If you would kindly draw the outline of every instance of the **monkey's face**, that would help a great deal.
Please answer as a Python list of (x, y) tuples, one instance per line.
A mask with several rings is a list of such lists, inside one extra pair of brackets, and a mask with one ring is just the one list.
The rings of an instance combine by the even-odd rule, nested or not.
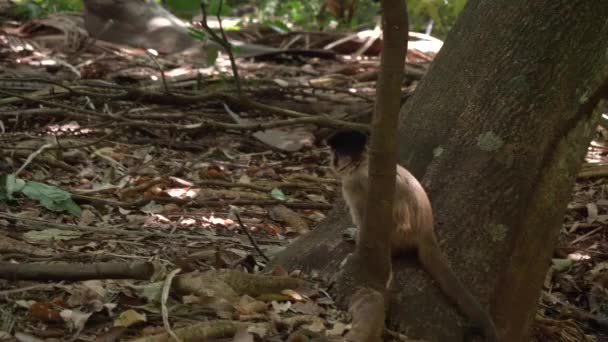
[(332, 170), (338, 178), (343, 178), (347, 176), (352, 173), (355, 163), (353, 163), (353, 157), (345, 155), (341, 155), (332, 149), (331, 158), (331, 164)]
[(357, 169), (365, 159), (367, 138), (364, 134), (357, 131), (343, 131), (335, 134), (328, 139), (327, 140), (327, 144), (331, 149), (331, 165), (333, 170), (339, 178), (344, 178), (355, 173)]

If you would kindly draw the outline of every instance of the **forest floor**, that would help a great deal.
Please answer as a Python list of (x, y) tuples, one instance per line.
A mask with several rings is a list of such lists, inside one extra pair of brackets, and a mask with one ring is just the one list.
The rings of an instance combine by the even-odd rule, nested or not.
[[(67, 40), (53, 39), (67, 34), (46, 22), (23, 34), (0, 33), (0, 175), (11, 174), (0, 197), (0, 279), (17, 274), (22, 281), (0, 280), (0, 340), (87, 340), (110, 341), (142, 337), (166, 338), (163, 318), (179, 334), (196, 331), (197, 336), (234, 341), (281, 340), (297, 335), (338, 337), (348, 330), (348, 315), (337, 309), (321, 283), (311, 275), (277, 269), (270, 270), (276, 279), (244, 278), (223, 270), (261, 272), (267, 258), (322, 221), (340, 191), (329, 169), (329, 155), (321, 140), (331, 128), (363, 123), (372, 111), (378, 58), (347, 59), (337, 54), (311, 56), (299, 53), (262, 55), (237, 59), (244, 94), (254, 102), (242, 102), (236, 95), (234, 83), (222, 76), (231, 69), (228, 59), (222, 54), (214, 66), (200, 69), (177, 58), (154, 58), (137, 51), (94, 44), (75, 54)], [(604, 130), (599, 128), (568, 207), (552, 266), (548, 272), (533, 333), (537, 341), (608, 341), (608, 240), (608, 190)], [(411, 51), (404, 87), (404, 101), (424, 74), (433, 54)], [(162, 291), (171, 287), (187, 294), (163, 297)], [(179, 278), (189, 271), (202, 271), (196, 278)], [(47, 265), (42, 269), (24, 267), (26, 262)], [(275, 45), (294, 38), (286, 34)], [(255, 126), (267, 130), (251, 134)], [(317, 288), (299, 279), (319, 283)]]

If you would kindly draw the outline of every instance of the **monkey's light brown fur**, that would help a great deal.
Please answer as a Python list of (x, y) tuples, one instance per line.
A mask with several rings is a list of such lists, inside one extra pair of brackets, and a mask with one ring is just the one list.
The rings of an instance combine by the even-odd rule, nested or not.
[[(422, 265), (438, 283), (442, 290), (484, 335), (487, 341), (497, 341), (494, 323), (487, 312), (483, 310), (478, 302), (456, 277), (441, 253), (435, 234), (433, 226), (433, 213), (428, 197), (421, 185), (411, 173), (401, 166), (397, 164), (393, 214), (396, 227), (390, 239), (393, 254), (409, 250), (415, 250)], [(360, 230), (364, 221), (368, 190), (368, 164), (367, 139), (364, 134), (356, 131), (343, 131), (335, 134), (326, 141), (332, 152), (332, 168), (342, 183), (342, 194), (349, 208), (353, 222)]]

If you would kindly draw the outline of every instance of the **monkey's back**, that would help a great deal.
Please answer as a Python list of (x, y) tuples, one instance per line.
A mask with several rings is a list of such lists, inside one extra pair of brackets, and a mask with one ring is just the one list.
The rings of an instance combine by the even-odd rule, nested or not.
[[(422, 236), (429, 233), (433, 236), (433, 219), (431, 206), (427, 195), (421, 185), (409, 171), (397, 164), (396, 174), (395, 195), (393, 210), (393, 216), (396, 228), (391, 237), (392, 248), (394, 252), (415, 248)], [(367, 165), (360, 165), (355, 171), (342, 179), (342, 192), (349, 209), (354, 224), (360, 229), (363, 221), (367, 201), (368, 187), (368, 170)]]
[(392, 238), (394, 252), (398, 252), (399, 250), (415, 248), (418, 244), (421, 238), (427, 234), (433, 235), (433, 218), (431, 205), (427, 195), (419, 181), (404, 167), (397, 165), (395, 192), (395, 198), (393, 211), (393, 215), (396, 225), (396, 229)]

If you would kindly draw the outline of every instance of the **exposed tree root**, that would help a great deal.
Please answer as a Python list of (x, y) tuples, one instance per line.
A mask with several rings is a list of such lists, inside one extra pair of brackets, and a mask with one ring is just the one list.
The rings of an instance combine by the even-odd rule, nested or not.
[[(270, 330), (270, 323), (252, 323), (233, 321), (218, 320), (214, 321), (203, 322), (176, 329), (174, 329), (175, 334), (184, 342), (195, 341), (201, 341), (210, 339), (229, 338), (235, 335), (237, 331), (251, 329), (255, 331), (266, 331)], [(161, 334), (143, 337), (132, 340), (130, 342), (167, 342), (172, 341), (168, 333), (163, 333)]]
[(349, 310), (352, 316), (352, 329), (346, 334), (346, 340), (355, 342), (364, 341), (368, 342), (376, 341), (380, 342), (384, 328), (385, 310), (384, 299), (383, 295), (378, 291), (368, 288), (362, 288), (356, 291), (351, 298), (351, 304)]
[(270, 293), (279, 293), (284, 289), (314, 288), (313, 284), (304, 280), (290, 277), (278, 276), (269, 276), (256, 274), (252, 274), (230, 270), (225, 271), (218, 271), (196, 272), (180, 275), (175, 278), (175, 286), (178, 291), (183, 292), (209, 295), (213, 294), (229, 300), (236, 298), (239, 295), (248, 295), (253, 297)]

